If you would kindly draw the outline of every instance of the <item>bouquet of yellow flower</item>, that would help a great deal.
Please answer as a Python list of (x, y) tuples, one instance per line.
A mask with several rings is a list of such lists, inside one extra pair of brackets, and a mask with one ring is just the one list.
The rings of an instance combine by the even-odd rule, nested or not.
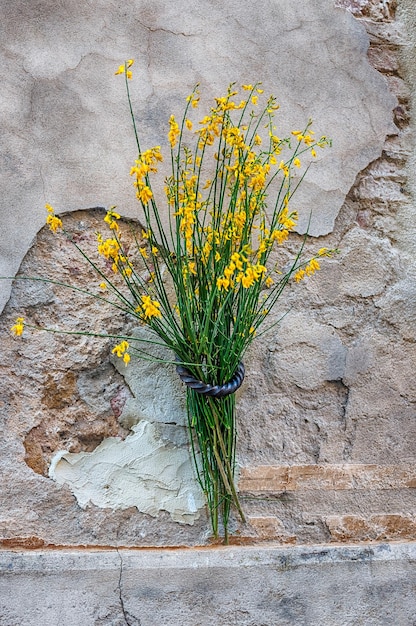
[[(119, 227), (120, 216), (112, 206), (104, 219), (110, 232), (107, 237), (98, 234), (98, 253), (107, 260), (108, 275), (91, 259), (87, 258), (103, 280), (102, 286), (113, 296), (112, 303), (148, 326), (159, 340), (169, 347), (179, 375), (187, 387), (187, 405), (190, 437), (196, 474), (207, 500), (214, 538), (222, 531), (226, 542), (231, 508), (235, 507), (244, 522), (244, 516), (235, 486), (236, 452), (235, 394), (244, 377), (243, 356), (254, 338), (267, 330), (266, 319), (290, 279), (297, 282), (319, 269), (321, 257), (330, 256), (335, 251), (322, 248), (311, 259), (302, 259), (304, 240), (289, 266), (279, 266), (278, 251), (287, 241), (297, 222), (297, 212), (291, 208), (292, 198), (304, 175), (300, 174), (303, 157), (316, 157), (316, 151), (330, 144), (326, 137), (314, 138), (310, 120), (303, 131), (294, 130), (290, 138), (279, 138), (275, 132), (274, 115), (278, 107), (273, 96), (269, 97), (261, 108), (259, 101), (264, 97), (260, 84), (242, 86), (241, 97), (232, 84), (225, 95), (216, 99), (212, 107), (197, 123), (192, 119), (200, 102), (198, 86), (187, 98), (183, 116), (179, 121), (172, 115), (169, 120), (168, 142), (170, 149), (171, 174), (164, 183), (169, 216), (160, 210), (152, 182), (163, 156), (159, 145), (142, 149), (132, 107), (129, 83), (133, 59), (118, 67), (116, 74), (124, 75), (138, 153), (130, 172), (142, 213), (136, 238), (138, 254), (146, 267), (146, 274), (139, 270), (123, 241)], [(145, 349), (126, 337), (112, 349), (127, 365), (132, 355), (149, 358)], [(47, 222), (54, 233), (63, 226), (51, 205), (46, 205), (48, 212)], [(23, 319), (19, 318), (12, 330), (18, 335), (23, 331)], [(171, 278), (167, 288), (166, 271)]]

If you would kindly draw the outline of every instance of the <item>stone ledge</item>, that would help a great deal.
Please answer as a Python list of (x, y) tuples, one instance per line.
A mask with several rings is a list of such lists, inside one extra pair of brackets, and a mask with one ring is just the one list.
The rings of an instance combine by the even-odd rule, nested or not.
[(307, 566), (349, 562), (359, 562), (416, 561), (416, 542), (392, 542), (390, 543), (361, 543), (346, 545), (329, 544), (325, 545), (283, 547), (272, 543), (265, 546), (224, 546), (189, 548), (105, 548), (98, 549), (88, 548), (36, 550), (27, 551), (11, 550), (0, 550), (0, 575), (29, 572), (42, 572), (49, 574), (58, 571), (73, 571), (119, 569), (121, 557), (124, 571), (155, 569), (159, 570), (170, 569), (221, 568), (272, 566), (277, 570), (286, 570), (303, 565)]
[(0, 551), (0, 613), (2, 626), (96, 626), (153, 626), (161, 624), (172, 626), (207, 626), (214, 623), (219, 626), (340, 626), (394, 624), (412, 624), (416, 613), (416, 598), (413, 591), (416, 580), (416, 543), (406, 543), (338, 546), (282, 547), (227, 547), (202, 549), (110, 550), (60, 550), (24, 552), (14, 551)]

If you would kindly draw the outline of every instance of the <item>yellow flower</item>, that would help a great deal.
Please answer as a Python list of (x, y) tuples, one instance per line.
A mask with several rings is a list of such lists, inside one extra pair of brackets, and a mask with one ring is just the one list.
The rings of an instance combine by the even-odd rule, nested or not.
[(104, 217), (104, 221), (108, 224), (110, 229), (113, 230), (118, 231), (119, 227), (116, 221), (114, 220), (119, 219), (120, 219), (121, 216), (117, 213), (115, 213), (112, 209), (116, 207), (111, 207), (107, 212), (106, 216)]
[(103, 291), (107, 290), (107, 284), (105, 282), (101, 282), (99, 286)]
[(122, 358), (126, 366), (130, 360), (130, 356), (127, 352), (128, 348), (129, 348), (129, 344), (127, 341), (123, 340), (120, 344), (118, 344), (113, 348), (112, 353), (117, 355), (117, 357)]
[(24, 328), (24, 318), (20, 317), (19, 316), (16, 320), (15, 324), (11, 327), (11, 332), (16, 336), (21, 336), (23, 332)]
[(255, 105), (257, 105), (258, 101), (258, 96), (252, 96), (251, 101), (252, 99), (252, 104)]
[(149, 319), (153, 317), (161, 317), (160, 307), (160, 303), (155, 300), (152, 300), (150, 296), (146, 295), (141, 296), (141, 304), (136, 311), (138, 310), (143, 315), (144, 319)]
[(242, 85), (242, 87), (244, 90), (251, 91), (253, 89), (253, 85), (249, 84), (245, 84), (247, 85)]
[(223, 277), (219, 277), (216, 282), (217, 288), (220, 292), (223, 288), (227, 291), (230, 285), (230, 280), (227, 278)]
[(304, 137), (301, 131), (292, 131), (292, 133), (291, 134), (295, 136), (298, 140), (298, 141), (302, 141), (304, 138)]
[(296, 158), (293, 160), (293, 164), (294, 166), (299, 168), (301, 166), (301, 162), (299, 158)]
[(245, 273), (241, 278), (241, 283), (243, 287), (243, 288), (247, 289), (251, 287), (254, 283), (255, 282), (255, 278), (254, 274), (251, 269), (252, 268), (247, 268), (247, 269)]
[(45, 205), (47, 209), (48, 213), (46, 220), (46, 223), (49, 227), (52, 232), (56, 233), (58, 229), (58, 228), (62, 228), (62, 220), (56, 216), (55, 216), (53, 208), (49, 205)]
[(125, 73), (127, 78), (130, 79), (132, 78), (132, 71), (127, 68), (129, 68), (133, 65), (134, 61), (135, 60), (131, 59), (127, 61), (126, 60), (125, 64), (119, 66), (115, 74), (116, 75), (124, 74)]
[(186, 119), (185, 123), (188, 130), (192, 130), (193, 126), (192, 121), (188, 119)]
[(175, 119), (174, 115), (171, 115), (169, 121), (170, 129), (168, 133), (168, 139), (171, 145), (171, 148), (174, 148), (177, 142), (177, 138), (180, 133), (179, 125), (178, 124)]
[(140, 253), (143, 259), (147, 259), (148, 257), (148, 255), (146, 249), (144, 247), (140, 247), (139, 250)]
[(311, 260), (305, 268), (305, 273), (309, 276), (313, 274), (318, 270), (320, 269), (320, 265), (317, 259), (311, 259)]
[(288, 177), (289, 175), (289, 168), (282, 159), (279, 165), (279, 170), (280, 168), (283, 172), (285, 177)]
[(192, 261), (191, 260), (188, 264), (188, 269), (191, 274), (196, 275), (197, 275), (196, 267), (196, 263)]
[(306, 274), (305, 270), (301, 268), (294, 274), (294, 279), (296, 282), (300, 282), (305, 276)]
[(52, 213), (53, 215), (54, 211), (53, 207), (49, 204), (45, 204), (45, 207), (48, 212), (48, 213)]
[(150, 188), (146, 185), (144, 185), (138, 192), (137, 190), (136, 196), (143, 204), (147, 204), (153, 196), (153, 194)]

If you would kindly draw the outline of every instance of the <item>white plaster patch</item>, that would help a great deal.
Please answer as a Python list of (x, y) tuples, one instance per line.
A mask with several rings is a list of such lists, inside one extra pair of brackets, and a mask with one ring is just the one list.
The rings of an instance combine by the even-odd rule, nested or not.
[(204, 504), (203, 494), (195, 478), (190, 453), (187, 447), (178, 447), (160, 437), (157, 425), (144, 420), (132, 428), (133, 433), (124, 440), (113, 438), (106, 439), (92, 452), (70, 453), (62, 450), (53, 457), (48, 475), (59, 484), (68, 486), (76, 497), (80, 507), (85, 509), (90, 503), (102, 508), (125, 509), (134, 506), (140, 511), (155, 517), (163, 510), (167, 511), (174, 521), (192, 525), (199, 517)]

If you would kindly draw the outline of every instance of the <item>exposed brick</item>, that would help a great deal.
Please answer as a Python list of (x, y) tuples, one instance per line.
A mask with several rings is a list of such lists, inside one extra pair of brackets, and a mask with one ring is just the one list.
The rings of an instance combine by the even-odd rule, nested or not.
[(333, 541), (341, 542), (360, 541), (415, 540), (416, 536), (416, 523), (415, 519), (399, 514), (387, 514), (385, 515), (373, 515), (367, 518), (361, 517), (355, 515), (331, 516), (324, 518)]
[(240, 492), (254, 492), (269, 493), (287, 491), (318, 490), (349, 490), (416, 488), (416, 465), (386, 465), (344, 464), (341, 465), (262, 466), (241, 468), (239, 487)]
[(400, 65), (397, 51), (388, 47), (376, 45), (372, 45), (368, 51), (368, 59), (375, 69), (383, 73), (387, 73), (392, 74), (398, 72)]
[(260, 539), (275, 540), (280, 542), (278, 543), (296, 543), (296, 538), (294, 535), (288, 534), (281, 520), (275, 516), (250, 516), (248, 519), (248, 524), (255, 532), (256, 536)]
[(367, 17), (376, 21), (385, 21), (394, 19), (395, 12), (397, 5), (396, 0), (335, 0), (335, 6), (346, 9), (352, 13), (357, 18)]

